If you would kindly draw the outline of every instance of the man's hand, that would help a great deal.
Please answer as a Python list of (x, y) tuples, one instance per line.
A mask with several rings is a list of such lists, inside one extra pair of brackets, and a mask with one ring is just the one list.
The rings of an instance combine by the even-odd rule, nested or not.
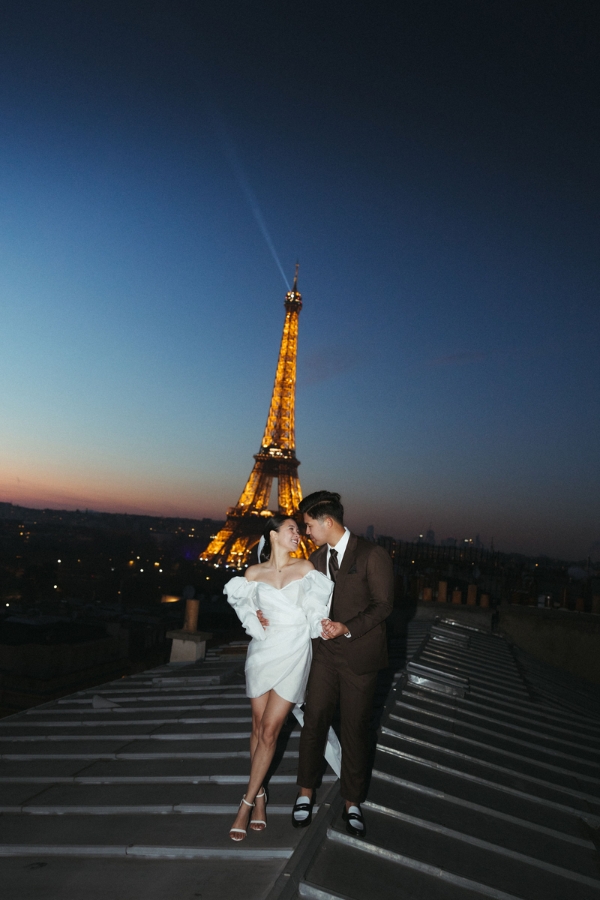
[(326, 640), (336, 638), (346, 634), (349, 630), (345, 624), (338, 622), (334, 622), (329, 619), (325, 619), (321, 621), (322, 629), (322, 638)]
[(265, 628), (269, 626), (269, 621), (263, 614), (261, 610), (257, 610), (257, 617), (261, 625)]

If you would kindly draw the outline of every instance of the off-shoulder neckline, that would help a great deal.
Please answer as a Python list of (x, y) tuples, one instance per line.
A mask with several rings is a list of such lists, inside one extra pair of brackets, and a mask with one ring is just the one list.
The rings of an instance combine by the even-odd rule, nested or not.
[(313, 574), (319, 571), (315, 569), (312, 569), (303, 576), (302, 577), (289, 582), (283, 588), (278, 588), (273, 585), (263, 581), (257, 580), (251, 581), (244, 576), (240, 576), (249, 584), (259, 584), (267, 586), (273, 588), (274, 590), (281, 591), (291, 585), (301, 581)]

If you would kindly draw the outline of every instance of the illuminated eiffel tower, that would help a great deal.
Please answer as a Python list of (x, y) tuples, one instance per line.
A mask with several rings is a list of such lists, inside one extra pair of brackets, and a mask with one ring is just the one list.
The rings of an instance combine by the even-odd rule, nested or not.
[[(219, 566), (241, 568), (258, 560), (249, 558), (264, 529), (265, 520), (274, 512), (268, 508), (273, 479), (278, 479), (278, 512), (292, 516), (296, 515), (302, 495), (298, 474), (299, 462), (295, 454), (295, 396), (298, 326), (299, 314), (302, 307), (302, 298), (297, 289), (298, 269), (297, 263), (292, 290), (287, 293), (284, 302), (286, 313), (273, 391), (265, 429), (259, 452), (254, 456), (255, 464), (237, 504), (228, 509), (226, 523), (201, 555), (200, 560)], [(308, 539), (303, 538), (297, 554), (307, 557), (314, 547)]]

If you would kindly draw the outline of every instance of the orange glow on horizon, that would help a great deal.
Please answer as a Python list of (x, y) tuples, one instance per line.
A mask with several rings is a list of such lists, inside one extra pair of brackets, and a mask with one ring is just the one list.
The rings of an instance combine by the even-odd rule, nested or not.
[(205, 485), (201, 483), (191, 484), (178, 480), (131, 479), (122, 473), (82, 473), (77, 477), (69, 477), (63, 472), (48, 472), (46, 477), (28, 472), (21, 466), (18, 475), (2, 466), (0, 470), (0, 501), (26, 507), (40, 509), (92, 510), (98, 512), (118, 513), (183, 518), (212, 518), (221, 521), (227, 488), (214, 483)]

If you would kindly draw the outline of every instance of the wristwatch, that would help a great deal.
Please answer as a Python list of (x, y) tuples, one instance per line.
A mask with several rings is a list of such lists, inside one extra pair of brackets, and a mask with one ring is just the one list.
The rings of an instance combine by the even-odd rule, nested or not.
[(344, 637), (349, 638), (352, 636), (350, 631), (347, 631), (344, 635)]

